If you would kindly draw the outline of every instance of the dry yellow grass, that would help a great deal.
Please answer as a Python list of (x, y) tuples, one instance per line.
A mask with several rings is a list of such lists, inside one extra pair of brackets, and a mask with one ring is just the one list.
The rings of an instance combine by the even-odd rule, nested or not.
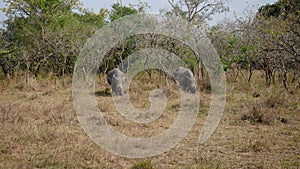
[[(1, 82), (0, 89), (0, 168), (132, 168), (140, 168), (144, 167), (153, 168), (300, 168), (300, 91), (295, 89), (292, 94), (285, 91), (283, 87), (279, 84), (267, 88), (257, 72), (253, 83), (249, 84), (242, 81), (236, 82), (229, 82), (228, 87), (226, 108), (220, 124), (212, 137), (203, 146), (197, 143), (198, 135), (205, 120), (209, 108), (210, 94), (206, 90), (200, 93), (201, 105), (197, 121), (189, 135), (174, 148), (170, 151), (155, 157), (144, 159), (129, 159), (116, 156), (105, 151), (90, 140), (79, 124), (73, 107), (71, 91), (71, 82), (69, 78), (64, 86), (61, 80), (52, 80), (42, 79), (37, 82), (33, 80), (26, 84), (20, 79), (14, 79), (9, 82)], [(118, 131), (129, 136), (146, 137), (154, 135), (168, 129), (176, 117), (180, 105), (178, 99), (177, 87), (170, 80), (171, 88), (176, 90), (167, 90), (165, 83), (156, 75), (149, 80), (147, 76), (139, 77), (131, 86), (130, 98), (136, 107), (143, 110), (147, 109), (149, 105), (148, 98), (150, 90), (161, 87), (166, 91), (169, 98), (169, 102), (163, 116), (156, 121), (149, 124), (136, 124), (128, 121), (119, 115), (111, 102), (111, 98), (107, 90), (108, 86), (103, 79), (98, 81), (96, 88), (97, 101), (101, 110), (105, 112), (105, 116), (110, 124)], [(261, 97), (253, 98), (251, 92), (256, 89)]]

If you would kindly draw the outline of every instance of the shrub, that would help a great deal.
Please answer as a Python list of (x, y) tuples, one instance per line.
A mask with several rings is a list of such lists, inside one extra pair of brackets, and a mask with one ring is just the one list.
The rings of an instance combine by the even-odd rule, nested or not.
[(244, 120), (248, 120), (250, 123), (255, 124), (257, 123), (269, 125), (275, 120), (275, 116), (273, 111), (267, 109), (263, 109), (258, 106), (253, 106), (252, 108), (247, 110), (243, 115), (242, 113), (241, 120), (246, 121)]

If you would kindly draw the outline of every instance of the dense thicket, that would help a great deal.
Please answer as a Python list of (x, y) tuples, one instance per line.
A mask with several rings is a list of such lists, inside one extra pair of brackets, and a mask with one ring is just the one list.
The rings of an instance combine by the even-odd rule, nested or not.
[(135, 9), (128, 7), (122, 7), (118, 4), (112, 5), (112, 12), (102, 8), (98, 14), (88, 11), (84, 9), (78, 0), (15, 0), (17, 1), (6, 0), (7, 8), (2, 9), (6, 14), (8, 19), (4, 21), (5, 29), (1, 29), (1, 35), (0, 44), (1, 48), (0, 53), (0, 68), (5, 76), (13, 76), (19, 70), (26, 71), (36, 76), (46, 73), (52, 73), (58, 76), (62, 76), (72, 73), (76, 58), (85, 42), (95, 31), (103, 26), (110, 21), (129, 14), (138, 13)]
[(300, 1), (290, 0), (280, 0), (274, 4), (268, 4), (259, 8), (258, 12), (253, 13), (249, 12), (247, 17), (241, 18), (237, 18), (236, 20), (222, 23), (212, 28), (210, 32), (211, 37), (222, 58), (225, 68), (234, 70), (235, 74), (235, 78), (246, 69), (249, 73), (247, 79), (250, 82), (254, 70), (260, 70), (263, 74), (268, 85), (275, 82), (277, 79), (282, 82), (286, 89), (288, 90), (293, 83), (300, 87), (300, 20), (299, 16), (300, 12)]

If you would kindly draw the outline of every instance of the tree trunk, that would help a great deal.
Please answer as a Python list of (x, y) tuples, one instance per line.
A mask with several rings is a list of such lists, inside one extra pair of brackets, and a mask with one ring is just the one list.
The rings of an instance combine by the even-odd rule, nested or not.
[(285, 70), (283, 73), (283, 84), (287, 92), (288, 90), (289, 92), (288, 83), (287, 85), (288, 78), (287, 77), (287, 73)]
[(198, 63), (198, 72), (197, 83), (198, 89), (200, 89), (201, 79), (201, 77), (203, 81), (204, 79), (204, 73), (203, 66), (204, 66), (200, 60)]

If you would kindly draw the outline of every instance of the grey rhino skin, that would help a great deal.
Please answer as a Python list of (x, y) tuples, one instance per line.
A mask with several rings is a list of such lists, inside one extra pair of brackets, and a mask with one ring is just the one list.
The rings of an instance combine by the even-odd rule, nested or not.
[(117, 95), (121, 96), (124, 95), (125, 77), (123, 72), (116, 68), (113, 68), (115, 69), (109, 71), (107, 74), (107, 80), (112, 89), (112, 93), (113, 95)]
[(173, 71), (173, 76), (174, 80), (178, 83), (183, 91), (192, 92), (190, 93), (195, 93), (196, 91), (195, 79), (193, 74), (191, 70), (188, 69), (181, 66), (179, 67)]

